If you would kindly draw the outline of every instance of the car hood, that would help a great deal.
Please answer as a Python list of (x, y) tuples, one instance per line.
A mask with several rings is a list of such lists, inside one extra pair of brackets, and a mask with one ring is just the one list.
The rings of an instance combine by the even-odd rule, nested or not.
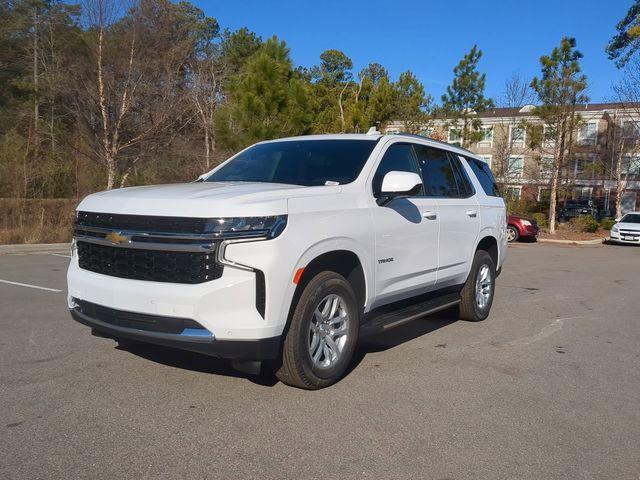
[(640, 232), (640, 224), (638, 223), (624, 222), (620, 222), (615, 225), (620, 229), (627, 230), (632, 230)]
[(326, 186), (308, 187), (292, 185), (248, 182), (196, 182), (196, 183), (133, 187), (100, 192), (89, 195), (78, 205), (78, 210), (95, 212), (163, 216), (208, 217), (253, 216), (275, 215), (287, 213), (287, 200), (296, 197), (331, 195), (341, 192), (341, 186)]

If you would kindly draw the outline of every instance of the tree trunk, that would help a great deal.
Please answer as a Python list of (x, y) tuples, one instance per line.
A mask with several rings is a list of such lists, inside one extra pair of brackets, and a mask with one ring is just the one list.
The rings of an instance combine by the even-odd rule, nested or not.
[(105, 163), (107, 172), (107, 184), (106, 186), (107, 190), (112, 190), (115, 184), (116, 173), (116, 165), (115, 158), (108, 152), (105, 159)]
[(338, 100), (340, 112), (341, 128), (341, 133), (344, 133), (345, 129), (345, 123), (344, 110), (342, 100), (345, 91), (349, 84), (348, 82), (347, 82), (341, 91)]
[(209, 171), (210, 167), (210, 147), (209, 130), (208, 126), (205, 126), (204, 130), (205, 150), (205, 156), (206, 170)]
[(622, 150), (618, 156), (616, 164), (616, 211), (615, 218), (622, 218), (622, 202), (624, 194), (626, 190), (628, 176), (623, 171), (623, 155)]
[(39, 74), (38, 67), (39, 69), (38, 54), (38, 36), (39, 32), (38, 27), (38, 14), (37, 9), (34, 8), (33, 19), (33, 26), (34, 30), (33, 37), (33, 67), (32, 65), (33, 75), (34, 101), (34, 159), (37, 159), (39, 152)]
[(556, 147), (554, 169), (550, 189), (549, 220), (549, 230), (552, 235), (556, 233), (556, 213), (557, 199), (558, 183), (559, 177), (564, 160), (566, 118), (562, 118), (559, 123), (559, 131), (556, 137)]
[(559, 173), (559, 164), (560, 163), (556, 162), (552, 178), (550, 192), (549, 217), (549, 230), (552, 235), (555, 234), (556, 220), (557, 193), (557, 189)]

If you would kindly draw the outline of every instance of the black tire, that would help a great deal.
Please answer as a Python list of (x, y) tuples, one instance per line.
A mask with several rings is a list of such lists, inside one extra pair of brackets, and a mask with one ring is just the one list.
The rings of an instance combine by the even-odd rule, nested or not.
[[(305, 287), (293, 311), (289, 327), (284, 340), (283, 345), (281, 364), (276, 367), (275, 374), (279, 380), (288, 385), (304, 389), (314, 390), (326, 387), (338, 381), (344, 374), (351, 362), (358, 337), (360, 318), (358, 305), (355, 294), (350, 284), (343, 276), (331, 271), (323, 271), (312, 278)], [(320, 367), (313, 362), (310, 351), (310, 335), (311, 321), (315, 310), (326, 297), (334, 293), (343, 299), (349, 319), (347, 326), (347, 334), (343, 347), (335, 364), (324, 367)]]
[(508, 225), (507, 228), (508, 231), (512, 233), (512, 238), (509, 240), (507, 241), (511, 242), (509, 243), (518, 241), (520, 236), (518, 229), (514, 226), (512, 225)]
[[(459, 318), (468, 321), (482, 321), (488, 317), (491, 307), (495, 292), (496, 267), (492, 258), (485, 250), (478, 250), (475, 254), (470, 273), (461, 291), (461, 302), (459, 308)], [(490, 295), (485, 305), (481, 307), (476, 300), (476, 283), (479, 273), (483, 266), (488, 267), (490, 276)]]

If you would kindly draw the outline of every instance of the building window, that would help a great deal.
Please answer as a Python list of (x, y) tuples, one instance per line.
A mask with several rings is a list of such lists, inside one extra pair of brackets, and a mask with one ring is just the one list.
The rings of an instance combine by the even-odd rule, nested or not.
[(638, 124), (634, 121), (622, 121), (622, 134), (623, 138), (635, 139), (639, 137), (639, 133)]
[(420, 130), (419, 134), (422, 136), (428, 137), (432, 137), (432, 136), (434, 132), (434, 128), (432, 127), (428, 127), (428, 128)]
[(479, 155), (479, 157), (483, 159), (491, 169), (492, 161), (492, 155)]
[(524, 167), (524, 158), (521, 156), (509, 156), (508, 161), (507, 172), (510, 177), (521, 177), (523, 173)]
[(539, 187), (537, 201), (540, 202), (549, 202), (551, 195), (551, 191), (549, 188), (543, 187)]
[(576, 187), (573, 192), (573, 196), (575, 200), (590, 200), (592, 196), (593, 188), (591, 187)]
[(545, 156), (540, 159), (540, 178), (551, 178), (553, 174), (554, 162), (554, 158), (549, 156)]
[(511, 143), (516, 144), (523, 144), (525, 140), (525, 129), (519, 126), (512, 126), (514, 125), (510, 126), (510, 135)]
[(582, 125), (579, 129), (578, 135), (578, 139), (579, 143), (587, 145), (592, 145), (596, 144), (597, 136), (597, 122), (590, 122)]
[(493, 127), (489, 126), (484, 126), (479, 129), (482, 134), (481, 140), (479, 142), (479, 146), (482, 147), (491, 147), (493, 138)]
[(623, 158), (622, 167), (623, 173), (627, 173), (629, 175), (640, 175), (640, 156), (630, 156), (628, 155)]
[(461, 129), (457, 128), (450, 127), (448, 131), (448, 143), (449, 143), (460, 146), (462, 142), (461, 131)]
[(577, 157), (572, 160), (570, 166), (575, 178), (593, 178), (595, 174), (595, 167), (594, 158), (589, 158)]
[(510, 187), (506, 187), (505, 192), (505, 196), (507, 200), (510, 200), (519, 201), (521, 197), (522, 186), (518, 186), (514, 187)]

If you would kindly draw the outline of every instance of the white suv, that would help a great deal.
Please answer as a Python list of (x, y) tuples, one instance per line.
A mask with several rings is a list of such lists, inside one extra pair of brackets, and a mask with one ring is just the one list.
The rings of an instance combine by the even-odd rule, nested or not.
[(90, 195), (78, 205), (72, 259), (68, 273), (68, 302), (72, 316), (99, 336), (159, 344), (235, 360), (267, 362), (284, 383), (313, 390), (335, 383), (347, 370), (358, 338), (458, 304), (460, 318), (477, 322), (488, 317), (495, 290), (495, 280), (507, 253), (505, 206), (487, 164), (468, 151), (422, 137), (406, 135), (383, 135), (377, 133), (364, 135), (328, 135), (291, 138), (262, 142), (245, 149), (193, 183), (119, 189)]

